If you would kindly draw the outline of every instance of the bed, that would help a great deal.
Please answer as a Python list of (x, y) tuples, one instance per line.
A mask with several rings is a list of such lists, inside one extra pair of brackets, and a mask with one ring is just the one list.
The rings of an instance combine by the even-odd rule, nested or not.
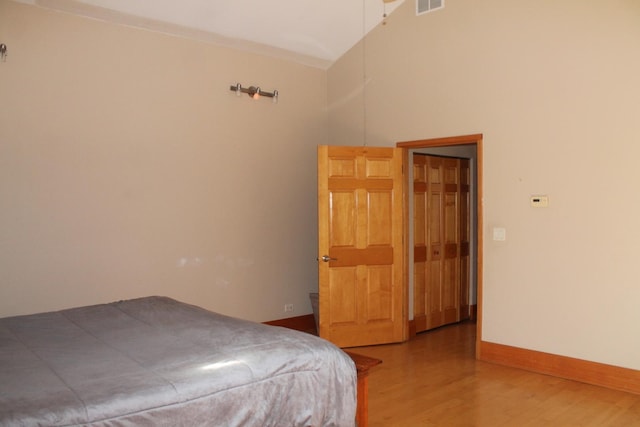
[(164, 297), (142, 298), (39, 314), (0, 318), (0, 426), (11, 426), (234, 426), (353, 426), (356, 412), (356, 369), (351, 358), (331, 343), (309, 334), (228, 317)]

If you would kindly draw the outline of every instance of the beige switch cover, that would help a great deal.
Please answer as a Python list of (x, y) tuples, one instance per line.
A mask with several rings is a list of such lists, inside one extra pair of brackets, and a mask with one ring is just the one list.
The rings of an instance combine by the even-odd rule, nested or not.
[(505, 241), (506, 239), (506, 229), (501, 227), (494, 227), (493, 230), (493, 240), (496, 241)]
[(547, 195), (533, 195), (535, 196), (531, 196), (530, 202), (532, 207), (548, 207), (549, 205), (549, 199)]

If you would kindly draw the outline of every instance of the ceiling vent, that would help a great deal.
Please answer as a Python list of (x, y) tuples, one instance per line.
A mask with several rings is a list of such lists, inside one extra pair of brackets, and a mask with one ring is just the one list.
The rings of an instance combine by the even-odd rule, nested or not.
[(416, 0), (416, 14), (419, 15), (430, 12), (436, 10), (444, 8), (444, 0)]

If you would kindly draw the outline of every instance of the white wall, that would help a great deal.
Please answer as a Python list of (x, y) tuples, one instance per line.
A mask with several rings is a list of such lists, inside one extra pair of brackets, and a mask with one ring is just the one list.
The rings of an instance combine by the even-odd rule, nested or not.
[[(260, 321), (312, 313), (308, 293), (317, 289), (316, 238), (316, 146), (327, 142), (326, 99), (326, 71), (222, 47), (72, 16), (6, 0), (0, 0), (0, 42), (7, 44), (9, 56), (0, 68), (0, 317), (157, 294), (165, 295), (227, 314)], [(235, 96), (228, 87), (238, 82), (280, 92), (280, 103)], [(295, 304), (293, 314), (282, 311), (285, 303)]]
[[(487, 341), (636, 369), (640, 369), (640, 339), (635, 329), (640, 322), (637, 258), (640, 248), (640, 199), (635, 195), (640, 176), (640, 119), (640, 3), (634, 0), (505, 2), (501, 1), (447, 0), (445, 9), (415, 17), (414, 2), (406, 2), (389, 17), (387, 25), (376, 29), (329, 70), (330, 141), (342, 145), (392, 145), (400, 141), (478, 133), (484, 133), (484, 286), (482, 338)], [(549, 194), (551, 207), (539, 210), (528, 206), (532, 194)], [(506, 242), (491, 241), (492, 227), (506, 227)]]

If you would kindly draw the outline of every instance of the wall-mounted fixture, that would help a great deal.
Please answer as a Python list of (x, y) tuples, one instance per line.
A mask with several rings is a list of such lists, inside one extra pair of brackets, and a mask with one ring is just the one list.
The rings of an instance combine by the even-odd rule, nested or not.
[(386, 25), (386, 19), (388, 15), (387, 16), (386, 8), (386, 4), (389, 3), (395, 2), (397, 0), (383, 0), (383, 16), (382, 25)]
[(252, 86), (247, 88), (243, 87), (239, 82), (235, 85), (230, 86), (230, 90), (236, 92), (237, 96), (241, 96), (242, 93), (246, 93), (250, 97), (253, 99), (258, 99), (261, 97), (265, 97), (272, 98), (274, 103), (277, 103), (278, 97), (278, 91), (268, 92), (261, 90), (260, 87)]
[(2, 43), (1, 45), (0, 43), (0, 61), (4, 62), (6, 61), (7, 53), (7, 48), (6, 44)]

